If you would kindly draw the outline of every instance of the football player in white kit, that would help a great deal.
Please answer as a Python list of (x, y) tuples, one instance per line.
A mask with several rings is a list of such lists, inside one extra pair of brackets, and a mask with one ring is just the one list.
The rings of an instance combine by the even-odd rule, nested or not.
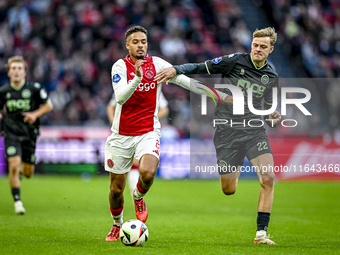
[[(138, 168), (138, 161), (134, 158), (133, 160), (133, 164), (130, 171), (127, 174), (127, 181), (130, 192), (133, 197), (133, 192), (138, 182), (139, 176), (140, 176)], [(159, 100), (159, 110), (157, 115), (159, 120), (161, 120), (166, 117), (169, 113), (168, 102), (165, 97), (163, 93), (161, 92)], [(107, 116), (111, 125), (113, 121), (115, 112), (116, 104), (116, 102), (114, 94), (113, 94), (111, 99), (107, 106)]]
[[(117, 241), (119, 238), (119, 233), (123, 220), (123, 207), (124, 201), (123, 192), (125, 188), (127, 172), (129, 172), (133, 163), (134, 156), (139, 164), (139, 170), (140, 174), (138, 182), (133, 192), (136, 214), (137, 219), (145, 222), (148, 216), (148, 212), (143, 198), (148, 191), (152, 184), (159, 164), (160, 146), (160, 123), (157, 115), (159, 107), (159, 100), (162, 84), (153, 80), (157, 72), (172, 65), (158, 57), (152, 57), (147, 54), (147, 48), (148, 46), (146, 29), (140, 26), (136, 26), (129, 29), (125, 34), (126, 40), (126, 47), (130, 53), (123, 59), (119, 59), (112, 67), (111, 75), (116, 101), (115, 113), (112, 125), (112, 134), (108, 137), (105, 147), (105, 170), (110, 172), (110, 184), (109, 199), (111, 215), (114, 221), (114, 224), (106, 238), (106, 241)], [(198, 86), (204, 86), (197, 82), (197, 85), (193, 84), (193, 80), (186, 76), (182, 75), (178, 75), (173, 78), (171, 82), (199, 94), (205, 94), (204, 90)], [(215, 91), (213, 96), (228, 103), (232, 102), (232, 97), (220, 92)]]

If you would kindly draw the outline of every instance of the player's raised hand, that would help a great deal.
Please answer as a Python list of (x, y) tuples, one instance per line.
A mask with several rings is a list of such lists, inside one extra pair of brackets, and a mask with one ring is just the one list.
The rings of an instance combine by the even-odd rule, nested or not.
[(23, 112), (22, 114), (24, 117), (24, 122), (26, 122), (30, 124), (33, 124), (36, 120), (37, 118), (35, 114), (31, 112)]
[(145, 60), (138, 59), (135, 63), (135, 70), (136, 76), (141, 77), (143, 76), (143, 72), (141, 66), (147, 61)]
[(168, 85), (171, 80), (176, 76), (176, 72), (175, 68), (171, 67), (168, 67), (158, 72), (154, 78), (154, 81), (158, 81), (160, 83), (166, 82), (166, 85)]
[(274, 126), (278, 124), (281, 120), (281, 116), (279, 112), (278, 111), (274, 111), (273, 113), (269, 115), (269, 119), (272, 120), (272, 125)]

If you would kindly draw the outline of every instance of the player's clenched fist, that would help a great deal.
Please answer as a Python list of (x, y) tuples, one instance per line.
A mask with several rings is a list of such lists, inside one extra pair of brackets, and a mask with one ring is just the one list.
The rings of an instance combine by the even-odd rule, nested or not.
[(281, 120), (281, 116), (279, 112), (278, 111), (274, 111), (273, 113), (269, 115), (269, 119), (272, 120), (272, 125), (274, 125), (274, 126), (278, 124)]
[(146, 61), (147, 60), (142, 60), (140, 59), (136, 61), (135, 64), (135, 70), (136, 76), (141, 77), (143, 76), (143, 72), (141, 67)]

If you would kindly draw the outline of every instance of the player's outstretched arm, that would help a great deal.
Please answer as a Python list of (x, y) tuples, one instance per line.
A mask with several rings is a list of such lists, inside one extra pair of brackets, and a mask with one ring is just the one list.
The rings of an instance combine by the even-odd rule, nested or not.
[(23, 112), (22, 114), (24, 117), (24, 122), (26, 122), (30, 124), (33, 124), (38, 118), (51, 111), (52, 111), (53, 107), (51, 101), (49, 101), (43, 104), (36, 110), (32, 112)]
[(158, 72), (154, 78), (154, 81), (158, 81), (160, 83), (166, 82), (166, 85), (170, 84), (169, 83), (176, 75), (177, 74), (175, 68), (173, 67), (168, 67)]
[(231, 104), (233, 104), (233, 97), (222, 92), (217, 90), (212, 89), (210, 86), (205, 85), (198, 81), (194, 79), (192, 79), (184, 75), (178, 75), (170, 81), (173, 83), (193, 92), (200, 95), (207, 94), (206, 90), (211, 91), (212, 91), (209, 95), (214, 97), (214, 98), (218, 100), (220, 99), (226, 103)]
[(183, 74), (187, 75), (194, 74), (204, 74), (208, 73), (205, 63), (188, 63), (182, 65), (170, 67), (164, 69), (158, 72), (154, 78), (154, 80), (160, 82), (158, 83), (166, 82), (167, 85), (177, 74)]
[(166, 81), (167, 85), (170, 82), (180, 86), (197, 94), (207, 94), (207, 91), (213, 92), (208, 95), (212, 95), (215, 99), (222, 100), (226, 103), (233, 104), (233, 97), (226, 94), (222, 92), (214, 90), (209, 86), (205, 85), (198, 81), (190, 78), (181, 73), (189, 74), (204, 73), (209, 73), (205, 63), (193, 64), (190, 63), (178, 66), (171, 66), (171, 64), (162, 59), (156, 57), (154, 58), (161, 67), (160, 71), (159, 71), (153, 79), (159, 83)]

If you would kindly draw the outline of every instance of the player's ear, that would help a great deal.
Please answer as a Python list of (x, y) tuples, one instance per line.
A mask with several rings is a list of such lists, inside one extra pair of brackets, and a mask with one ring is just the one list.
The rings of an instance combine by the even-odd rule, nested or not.
[(270, 53), (272, 53), (274, 49), (274, 46), (271, 46)]

